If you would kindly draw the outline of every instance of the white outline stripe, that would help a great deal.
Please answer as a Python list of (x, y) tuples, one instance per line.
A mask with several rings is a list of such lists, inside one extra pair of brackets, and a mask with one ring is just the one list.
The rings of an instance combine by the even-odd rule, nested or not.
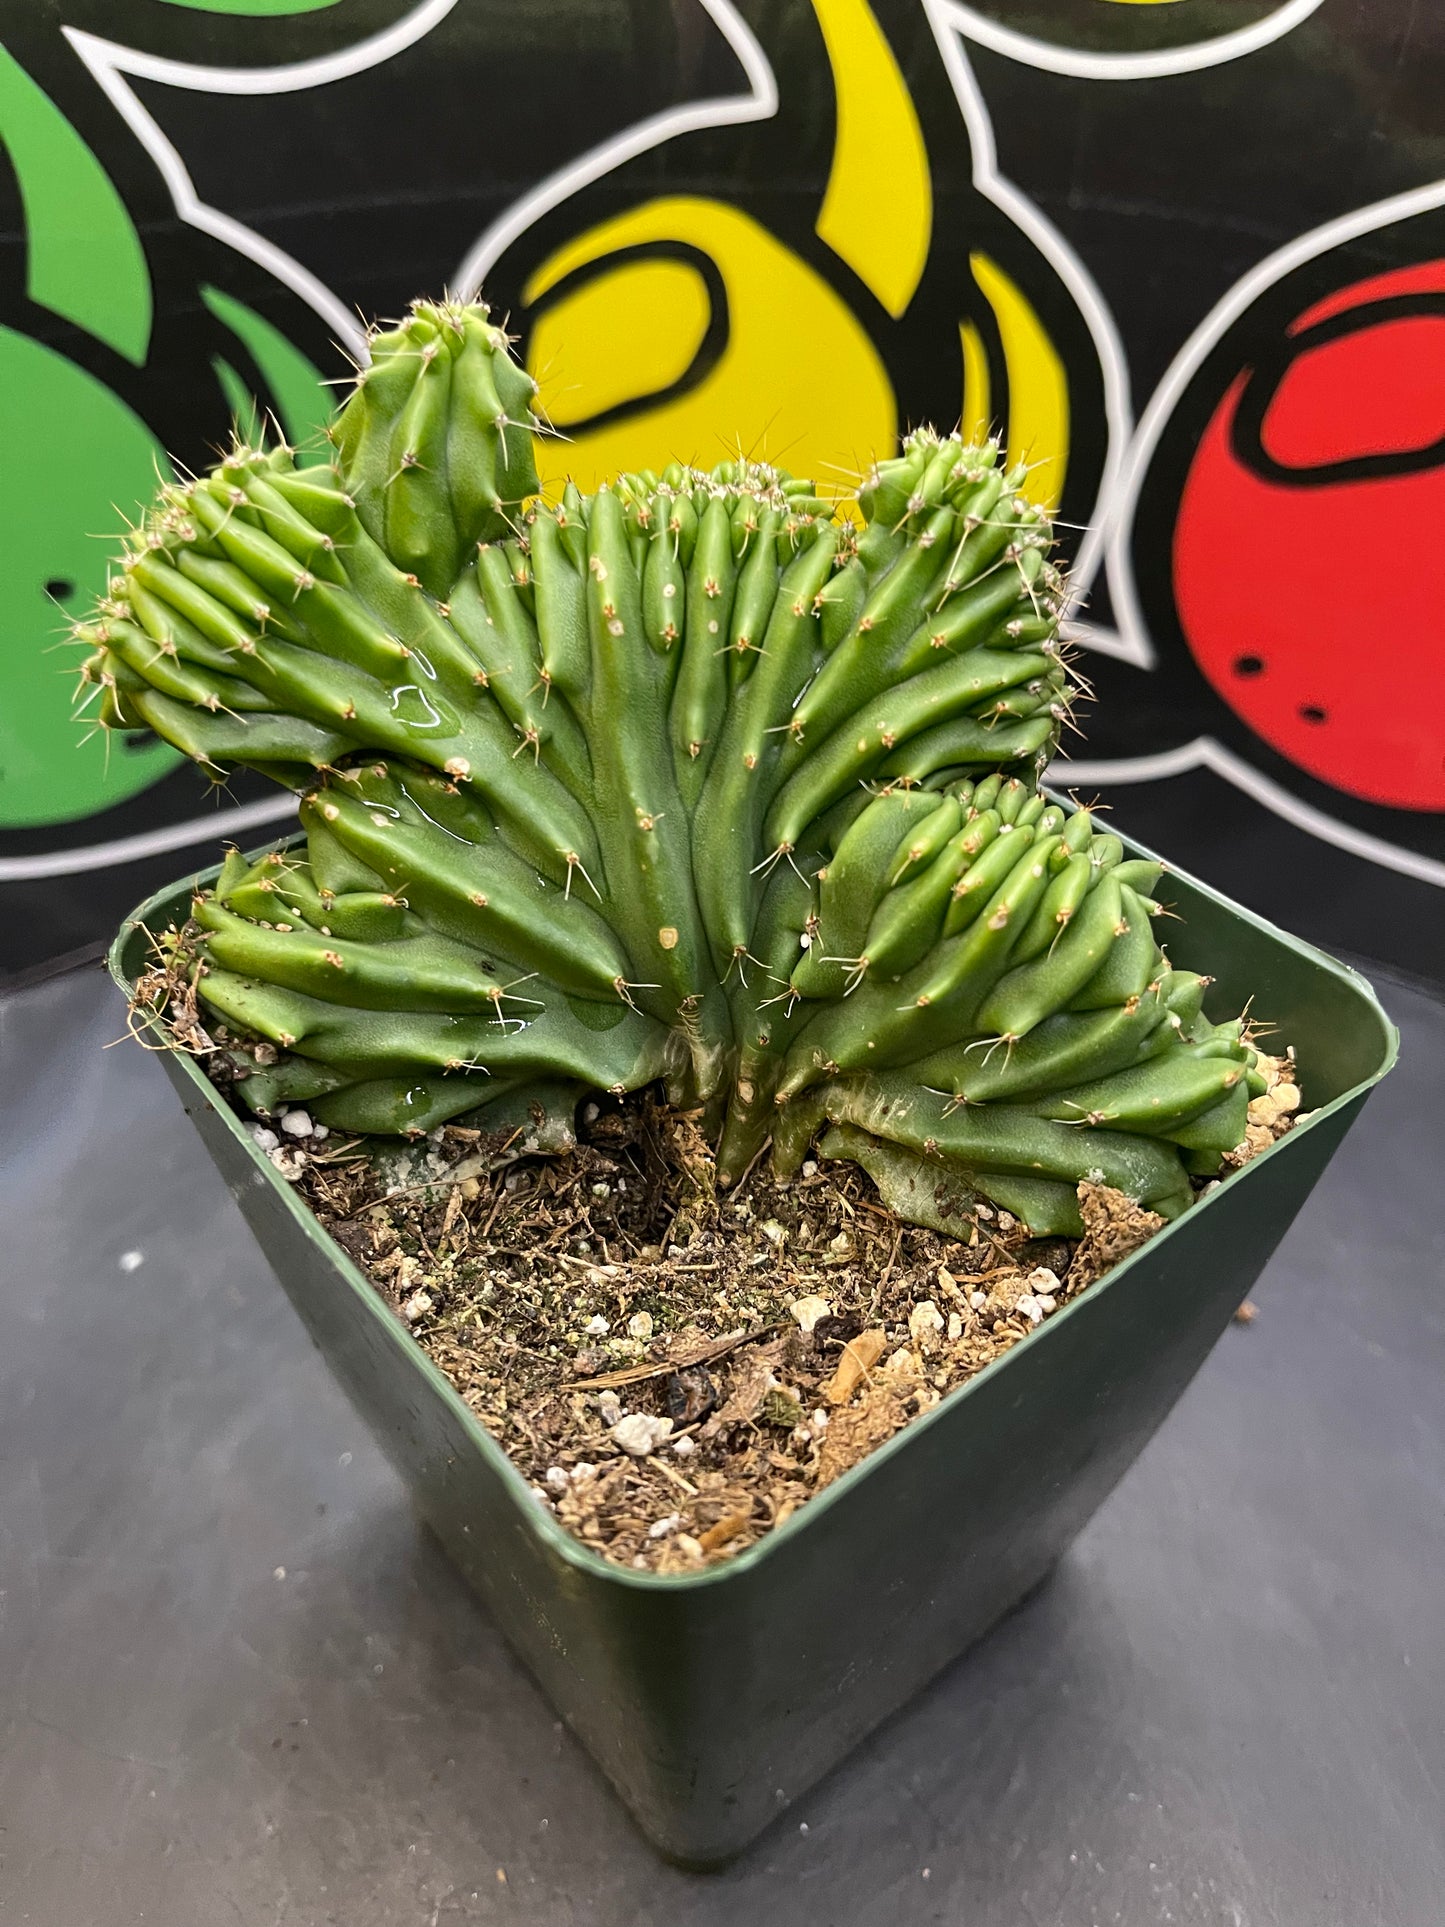
[(83, 42), (98, 50), (106, 62), (138, 78), (150, 79), (195, 91), (240, 95), (272, 95), (322, 86), (378, 66), (425, 38), (456, 6), (459, 0), (427, 0), (377, 34), (330, 54), (274, 66), (229, 68), (182, 61), (120, 46), (79, 29), (63, 29), (76, 46)]
[(1244, 57), (1290, 33), (1318, 10), (1323, 0), (1293, 0), (1256, 23), (1210, 40), (1146, 52), (1110, 53), (1059, 46), (1005, 27), (958, 0), (944, 0), (946, 16), (964, 36), (996, 53), (1046, 72), (1105, 81), (1161, 78), (1198, 71)]
[(583, 188), (642, 153), (689, 132), (770, 119), (778, 112), (779, 94), (773, 69), (755, 35), (729, 0), (699, 0), (736, 55), (750, 87), (747, 94), (702, 101), (658, 113), (592, 149), (550, 177), (517, 202), (477, 239), (458, 266), (451, 288), (459, 300), (474, 300), (479, 293), (485, 276), (506, 249), (542, 217)]
[(1056, 788), (1076, 788), (1080, 785), (1148, 783), (1183, 774), (1197, 768), (1208, 768), (1235, 785), (1286, 821), (1341, 850), (1395, 872), (1429, 884), (1445, 887), (1445, 862), (1403, 848), (1348, 825), (1307, 804), (1214, 739), (1204, 736), (1172, 750), (1132, 758), (1060, 760), (1051, 765), (1044, 779)]
[(1117, 328), (1105, 299), (1072, 247), (1026, 196), (998, 172), (996, 146), (987, 107), (951, 17), (950, 0), (922, 0), (971, 142), (973, 183), (980, 194), (1001, 210), (1034, 244), (1055, 269), (1074, 300), (1093, 340), (1103, 380), (1107, 444), (1094, 508), (1070, 576), (1070, 600), (1075, 603), (1086, 593), (1100, 562), (1123, 473), (1133, 421), (1129, 369)]
[(215, 838), (240, 834), (294, 815), (298, 803), (293, 795), (266, 799), (207, 816), (165, 826), (108, 842), (55, 852), (15, 857), (0, 857), (0, 884), (69, 875), (127, 864)]
[(1060, 638), (1066, 645), (1075, 645), (1091, 652), (1127, 661), (1139, 667), (1130, 646), (1116, 630), (1083, 618), (1065, 617), (1061, 625)]
[(62, 30), (95, 80), (160, 171), (181, 219), (259, 265), (313, 308), (336, 333), (342, 346), (357, 360), (366, 360), (365, 328), (328, 286), (290, 255), (246, 225), (201, 201), (182, 157), (130, 86), (127, 75), (195, 91), (234, 95), (270, 95), (324, 86), (385, 62), (424, 37), (452, 11), (458, 0), (425, 0), (423, 4), (379, 34), (330, 55), (270, 68), (210, 68), (129, 49), (77, 28)]

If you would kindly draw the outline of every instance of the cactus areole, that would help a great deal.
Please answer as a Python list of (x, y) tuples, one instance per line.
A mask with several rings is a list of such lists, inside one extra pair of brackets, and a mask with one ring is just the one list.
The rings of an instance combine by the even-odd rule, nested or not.
[(1158, 869), (1037, 788), (1073, 696), (1056, 633), (1063, 591), (1048, 516), (998, 449), (920, 430), (862, 481), (850, 520), (808, 482), (752, 460), (620, 475), (590, 496), (537, 497), (533, 388), (483, 307), (418, 303), (399, 328), (372, 336), (370, 360), (333, 425), (331, 466), (296, 467), (290, 450), (237, 447), (205, 477), (164, 489), (81, 634), (105, 725), (150, 729), (217, 775), (247, 766), (298, 790), (306, 843), (249, 864), (233, 851), (177, 941), (200, 996), (246, 1063), (240, 1094), (259, 1113), (298, 1101), (333, 1129), (413, 1135), (523, 1092), (552, 1108), (662, 1082), (671, 1103), (701, 1110), (724, 1184), (738, 1179), (767, 1144), (785, 1172), (812, 1146), (858, 1159), (899, 1213), (948, 1230), (971, 1197), (992, 1199), (1040, 1234), (1077, 1234), (1079, 1181), (1104, 1182), (1169, 1217), (1243, 1137), (1249, 1095), (1263, 1086), (1241, 1026), (1202, 1017), (1203, 979), (1166, 961), (1152, 930)]

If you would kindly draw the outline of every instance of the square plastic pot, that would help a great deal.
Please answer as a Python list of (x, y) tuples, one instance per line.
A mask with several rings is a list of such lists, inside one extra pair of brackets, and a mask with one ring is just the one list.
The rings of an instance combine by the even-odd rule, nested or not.
[[(1221, 1014), (1251, 1008), (1296, 1049), (1308, 1118), (992, 1365), (855, 1467), (754, 1548), (696, 1575), (658, 1576), (614, 1567), (570, 1538), (344, 1251), (331, 1240), (190, 1057), (169, 1051), (161, 1060), (302, 1321), (412, 1492), (418, 1509), (657, 1848), (671, 1860), (701, 1868), (727, 1859), (1042, 1580), (1144, 1446), (1208, 1355), (1395, 1055), (1398, 1036), (1362, 977), (1183, 875), (1169, 875), (1189, 964), (1216, 977), (1210, 1002)], [(127, 992), (144, 966), (147, 930), (185, 919), (193, 878), (145, 903), (112, 947), (111, 972)]]

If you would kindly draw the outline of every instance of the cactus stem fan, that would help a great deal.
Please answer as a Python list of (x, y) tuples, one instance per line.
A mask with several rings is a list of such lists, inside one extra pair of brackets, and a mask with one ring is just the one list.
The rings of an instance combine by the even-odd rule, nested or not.
[(1078, 1231), (1077, 1184), (1102, 1180), (1168, 1217), (1244, 1135), (1245, 1105), (1261, 1082), (1243, 1027), (1203, 1017), (1204, 979), (1169, 965), (1152, 933), (1159, 870), (1037, 787), (1075, 698), (1056, 634), (1064, 590), (1049, 521), (998, 449), (921, 429), (863, 479), (848, 517), (806, 480), (749, 459), (632, 473), (550, 502), (536, 492), (534, 387), (482, 305), (417, 303), (400, 326), (373, 335), (371, 358), (333, 424), (330, 467), (238, 445), (206, 476), (164, 488), (78, 635), (91, 646), (82, 687), (110, 728), (150, 728), (216, 776), (247, 766), (297, 790), (305, 846), (225, 863), (178, 939), (178, 961), (227, 1035), (243, 1098), (260, 1115), (298, 1101), (335, 1129), (414, 1134), (527, 1094), (551, 1110), (662, 1081), (672, 1102), (699, 1109), (728, 1183), (770, 1142), (779, 1168), (794, 1169), (811, 1146), (863, 1163), (898, 1213), (949, 1229), (976, 1195), (1010, 1208), (1038, 1234)]

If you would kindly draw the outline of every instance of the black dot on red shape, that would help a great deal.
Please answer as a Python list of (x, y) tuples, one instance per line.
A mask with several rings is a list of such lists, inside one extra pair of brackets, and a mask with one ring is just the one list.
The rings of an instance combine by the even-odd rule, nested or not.
[(1328, 719), (1328, 712), (1321, 706), (1314, 704), (1301, 705), (1298, 712), (1302, 720), (1312, 724), (1324, 724)]
[(1241, 655), (1234, 660), (1233, 667), (1235, 673), (1240, 676), (1249, 678), (1256, 677), (1263, 673), (1265, 666), (1263, 659), (1254, 655)]

